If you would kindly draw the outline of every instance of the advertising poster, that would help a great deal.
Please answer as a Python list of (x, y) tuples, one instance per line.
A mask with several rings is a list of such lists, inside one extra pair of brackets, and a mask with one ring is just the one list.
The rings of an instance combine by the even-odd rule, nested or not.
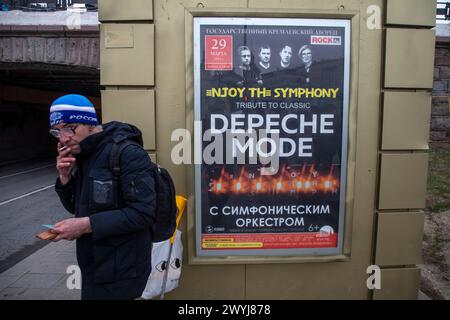
[(244, 255), (248, 256), (333, 255), (342, 253), (346, 181), (348, 124), (350, 43), (350, 21), (340, 19), (227, 18), (203, 18), (194, 18), (194, 103), (196, 132), (195, 137), (196, 150), (201, 152), (202, 161), (195, 168), (196, 218), (196, 243), (198, 256)]

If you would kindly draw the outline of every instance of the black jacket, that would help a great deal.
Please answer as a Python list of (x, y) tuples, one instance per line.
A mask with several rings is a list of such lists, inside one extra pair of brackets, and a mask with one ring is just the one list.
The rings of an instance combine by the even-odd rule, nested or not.
[(87, 137), (81, 143), (81, 153), (76, 155), (77, 167), (69, 183), (64, 186), (57, 180), (55, 188), (65, 208), (77, 217), (90, 217), (92, 232), (77, 239), (77, 258), (82, 274), (82, 299), (131, 299), (139, 297), (144, 289), (151, 270), (151, 251), (152, 245), (150, 227), (154, 222), (156, 199), (154, 179), (150, 170), (150, 161), (146, 152), (140, 147), (132, 144), (123, 150), (120, 157), (121, 174), (119, 180), (115, 181), (109, 163), (111, 148), (114, 140), (118, 142), (124, 139), (134, 140), (142, 146), (141, 132), (134, 126), (118, 122), (103, 124), (103, 131)]

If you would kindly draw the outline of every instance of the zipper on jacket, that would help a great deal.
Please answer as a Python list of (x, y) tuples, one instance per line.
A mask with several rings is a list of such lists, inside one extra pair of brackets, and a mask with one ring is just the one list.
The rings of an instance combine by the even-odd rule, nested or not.
[(132, 190), (133, 188), (133, 193), (138, 194), (139, 193), (134, 182), (134, 180), (131, 180)]

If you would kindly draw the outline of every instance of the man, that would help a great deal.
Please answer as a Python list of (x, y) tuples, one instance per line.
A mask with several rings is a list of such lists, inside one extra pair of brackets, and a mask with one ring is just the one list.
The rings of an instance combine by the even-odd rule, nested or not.
[[(58, 234), (54, 241), (76, 239), (77, 257), (82, 276), (81, 299), (132, 299), (140, 297), (144, 289), (151, 270), (151, 252), (152, 244), (150, 228), (155, 219), (155, 182), (150, 170), (150, 161), (147, 154), (142, 148), (142, 133), (134, 126), (117, 122), (99, 125), (93, 104), (84, 96), (76, 95), (65, 95), (54, 101), (50, 109), (50, 133), (59, 139), (57, 162), (56, 167), (59, 174), (55, 187), (63, 206), (76, 217), (56, 223), (53, 231)], [(110, 154), (113, 144), (127, 139), (136, 142), (125, 148), (120, 154), (120, 176), (117, 180), (110, 168)]]
[(292, 54), (292, 49), (290, 46), (286, 45), (285, 45), (280, 52), (280, 59), (281, 57), (280, 64), (282, 69), (288, 68), (290, 65)]
[[(297, 82), (296, 69), (291, 67), (292, 49), (289, 45), (284, 45), (279, 53), (280, 57), (280, 63), (271, 81), (273, 83), (278, 87), (297, 87)], [(264, 80), (266, 84), (266, 81), (267, 76)]]
[(305, 69), (308, 71), (311, 66), (312, 62), (312, 53), (311, 48), (307, 45), (303, 45), (299, 50), (299, 54), (298, 52), (299, 58), (300, 58)]
[(238, 72), (239, 76), (241, 76), (241, 80), (236, 83), (241, 86), (246, 85), (255, 85), (262, 84), (261, 76), (260, 71), (252, 62), (252, 55), (250, 49), (246, 46), (242, 46), (238, 48), (239, 57), (241, 61)]
[(260, 47), (260, 50), (258, 55), (260, 60), (259, 62), (259, 66), (263, 69), (260, 70), (266, 71), (270, 68), (271, 50), (270, 46), (266, 45), (264, 45)]
[(238, 48), (239, 56), (241, 60), (241, 63), (240, 68), (245, 69), (250, 69), (251, 57), (251, 53), (250, 49), (246, 46), (242, 46)]
[(312, 51), (309, 45), (303, 45), (299, 50), (298, 55), (302, 63), (302, 67), (300, 69), (300, 73), (303, 81), (308, 85), (311, 81), (311, 77), (312, 71), (311, 73), (312, 57)]

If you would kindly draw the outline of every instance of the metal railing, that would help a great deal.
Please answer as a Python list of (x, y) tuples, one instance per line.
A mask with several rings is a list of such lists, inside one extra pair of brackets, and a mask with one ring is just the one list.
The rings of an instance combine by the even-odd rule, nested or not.
[(439, 22), (450, 21), (450, 2), (443, 1), (439, 1), (437, 2), (436, 15), (436, 21)]
[(12, 10), (35, 11), (44, 11), (42, 12), (65, 10), (71, 6), (75, 4), (84, 4), (88, 12), (89, 11), (97, 11), (98, 1), (96, 0), (0, 0), (1, 10), (5, 11)]

